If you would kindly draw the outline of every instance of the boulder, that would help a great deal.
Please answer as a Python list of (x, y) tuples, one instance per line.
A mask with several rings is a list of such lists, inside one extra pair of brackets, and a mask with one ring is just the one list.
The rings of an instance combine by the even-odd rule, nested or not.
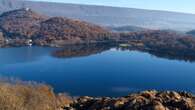
[[(108, 97), (100, 98), (86, 97), (88, 96), (77, 98), (74, 105), (74, 102), (71, 106), (72, 109), (79, 110), (195, 110), (194, 105), (194, 98), (191, 94), (182, 92), (168, 91), (161, 92), (155, 91), (143, 91), (143, 92), (131, 94), (127, 96), (123, 97), (115, 98)], [(192, 96), (193, 97), (188, 97), (188, 96)]]

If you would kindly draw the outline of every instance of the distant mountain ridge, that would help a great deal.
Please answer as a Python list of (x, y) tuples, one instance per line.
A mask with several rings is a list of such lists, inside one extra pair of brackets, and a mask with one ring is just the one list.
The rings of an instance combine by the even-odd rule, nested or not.
[(83, 20), (89, 22), (95, 23), (99, 25), (110, 26), (133, 26), (146, 28), (155, 29), (167, 29), (183, 31), (187, 31), (195, 29), (195, 15), (191, 14), (178, 13), (162, 11), (157, 11), (147, 10), (128, 8), (119, 8), (115, 7), (97, 6), (81, 5), (71, 4), (55, 3), (43, 2), (36, 2), (20, 0), (0, 0), (0, 13), (2, 13), (11, 10), (18, 9), (23, 7), (27, 7), (32, 9), (39, 13), (44, 14), (50, 16), (61, 16), (66, 17)]
[(114, 32), (136, 32), (145, 31), (149, 29), (133, 26), (120, 26), (122, 27), (118, 26), (120, 27), (107, 27), (110, 29)]

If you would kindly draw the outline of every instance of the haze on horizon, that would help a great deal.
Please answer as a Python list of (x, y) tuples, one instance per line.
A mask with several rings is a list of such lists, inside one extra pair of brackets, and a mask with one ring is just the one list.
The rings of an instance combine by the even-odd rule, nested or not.
[(79, 4), (96, 5), (112, 6), (119, 7), (137, 8), (142, 9), (159, 10), (170, 11), (186, 13), (190, 13), (195, 14), (195, 9), (194, 4), (195, 6), (195, 0), (122, 0), (118, 1), (108, 0), (71, 0), (73, 1), (67, 0), (30, 0), (33, 1), (41, 1), (52, 2), (69, 3)]

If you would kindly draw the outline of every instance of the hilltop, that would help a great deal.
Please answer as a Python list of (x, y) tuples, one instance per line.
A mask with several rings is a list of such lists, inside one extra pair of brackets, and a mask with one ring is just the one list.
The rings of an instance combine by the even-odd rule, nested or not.
[(4, 31), (2, 32), (6, 33), (6, 37), (15, 38), (19, 37), (20, 38), (31, 38), (35, 33), (39, 31), (40, 27), (40, 23), (48, 18), (45, 17), (43, 16), (42, 15), (35, 12), (30, 9), (26, 8), (22, 9), (20, 9), (3, 13), (4, 14), (0, 15), (0, 28)]
[[(108, 30), (102, 27), (96, 25), (81, 21), (77, 20), (60, 17), (54, 17), (40, 23), (41, 27), (39, 33), (35, 36), (38, 36), (34, 39), (36, 40), (35, 42), (47, 41), (47, 43), (52, 44), (64, 45), (71, 44), (77, 44), (94, 43), (105, 42), (109, 41), (113, 41), (113, 40), (110, 36), (112, 35)], [(44, 43), (43, 44), (44, 46)]]

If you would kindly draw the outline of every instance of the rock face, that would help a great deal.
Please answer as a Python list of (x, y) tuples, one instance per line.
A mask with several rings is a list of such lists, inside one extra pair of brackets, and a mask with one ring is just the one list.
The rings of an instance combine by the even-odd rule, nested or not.
[(155, 91), (146, 91), (138, 93), (134, 94), (131, 94), (127, 96), (123, 97), (115, 98), (106, 97), (102, 98), (85, 97), (81, 97), (77, 99), (68, 107), (64, 107), (65, 110), (193, 110), (195, 109), (194, 102), (194, 98), (192, 95), (185, 92), (179, 92), (179, 93), (172, 91), (159, 92)]

